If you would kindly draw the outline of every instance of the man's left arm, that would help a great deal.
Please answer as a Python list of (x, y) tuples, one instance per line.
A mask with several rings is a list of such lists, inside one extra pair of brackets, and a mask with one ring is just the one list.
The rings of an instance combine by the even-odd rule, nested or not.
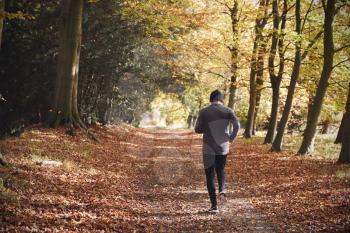
[(233, 129), (229, 137), (230, 142), (232, 142), (237, 136), (238, 132), (240, 128), (240, 124), (238, 119), (234, 113), (232, 112), (234, 111), (230, 111), (229, 120), (233, 127)]

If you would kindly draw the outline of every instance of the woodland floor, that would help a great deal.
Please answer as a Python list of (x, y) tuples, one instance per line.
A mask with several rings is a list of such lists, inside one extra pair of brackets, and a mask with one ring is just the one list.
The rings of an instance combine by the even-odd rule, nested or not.
[[(91, 141), (81, 132), (73, 138), (65, 134), (64, 129), (45, 129), (35, 126), (29, 128), (19, 138), (10, 138), (0, 141), (0, 149), (12, 166), (0, 169), (0, 194), (0, 232), (350, 232), (350, 166), (338, 165), (331, 161), (297, 157), (287, 152), (276, 154), (268, 152), (269, 146), (257, 144), (253, 141), (238, 139), (232, 146), (226, 169), (228, 198), (219, 202), (221, 211), (218, 215), (205, 212), (210, 206), (206, 189), (201, 153), (201, 137), (187, 130), (137, 129), (124, 125), (123, 126), (97, 127), (93, 129), (100, 139), (99, 143)], [(42, 166), (41, 161), (48, 159), (61, 161), (63, 166), (53, 167)]]

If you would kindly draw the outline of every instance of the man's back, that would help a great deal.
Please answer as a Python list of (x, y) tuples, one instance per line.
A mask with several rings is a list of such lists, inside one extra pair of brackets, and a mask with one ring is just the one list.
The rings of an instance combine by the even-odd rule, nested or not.
[[(239, 123), (237, 118), (231, 109), (224, 106), (224, 105), (217, 103), (213, 103), (200, 111), (195, 130), (198, 133), (203, 133), (203, 154), (210, 155), (223, 155), (229, 153), (229, 142), (233, 140), (236, 136), (239, 128)], [(230, 134), (229, 129), (230, 122), (233, 126), (233, 130)]]
[[(195, 133), (203, 133), (203, 161), (206, 177), (208, 193), (211, 203), (211, 207), (208, 212), (215, 213), (219, 212), (214, 181), (215, 173), (217, 174), (219, 190), (220, 196), (225, 196), (225, 174), (224, 170), (229, 149), (229, 143), (232, 142), (237, 135), (239, 128), (239, 124), (238, 120), (231, 109), (226, 107), (223, 105), (224, 99), (222, 93), (218, 90), (216, 90), (211, 93), (209, 98), (211, 105), (201, 110), (198, 117), (195, 128)], [(230, 134), (230, 125), (232, 125), (233, 130)]]

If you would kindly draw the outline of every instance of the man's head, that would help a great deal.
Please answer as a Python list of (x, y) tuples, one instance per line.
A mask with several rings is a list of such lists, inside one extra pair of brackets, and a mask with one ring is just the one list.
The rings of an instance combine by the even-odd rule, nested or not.
[(219, 102), (223, 103), (224, 101), (223, 94), (218, 90), (213, 91), (210, 95), (210, 102)]

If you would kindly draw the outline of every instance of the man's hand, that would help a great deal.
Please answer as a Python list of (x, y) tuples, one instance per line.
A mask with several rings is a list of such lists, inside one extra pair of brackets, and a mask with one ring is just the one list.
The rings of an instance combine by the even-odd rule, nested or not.
[(233, 130), (229, 136), (229, 141), (232, 142), (234, 141), (237, 136), (238, 132), (240, 128), (240, 124), (238, 119), (232, 111), (232, 114), (230, 120), (231, 125), (232, 123)]
[(229, 141), (231, 144), (233, 142), (235, 138), (231, 137), (231, 136), (230, 134)]

